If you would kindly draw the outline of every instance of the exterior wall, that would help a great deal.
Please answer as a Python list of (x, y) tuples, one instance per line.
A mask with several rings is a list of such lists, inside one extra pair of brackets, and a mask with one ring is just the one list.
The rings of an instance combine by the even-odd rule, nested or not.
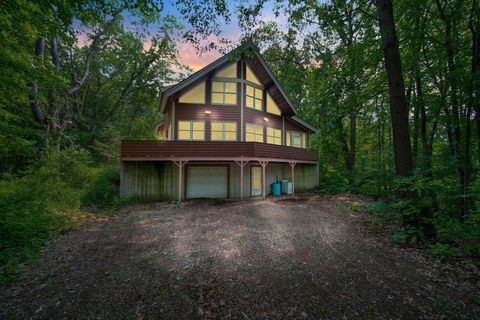
[[(121, 176), (120, 193), (122, 197), (134, 198), (146, 201), (178, 200), (178, 167), (170, 161), (157, 162), (151, 161), (122, 161)], [(182, 168), (182, 198), (185, 198), (186, 174), (186, 167), (189, 165), (224, 165), (229, 167), (229, 198), (236, 199), (240, 199), (240, 167), (234, 162), (191, 162)], [(295, 167), (295, 192), (301, 192), (318, 187), (318, 166), (313, 164), (297, 164)], [(266, 168), (266, 193), (271, 194), (271, 184), (275, 182), (277, 175), (281, 180), (286, 179), (291, 180), (291, 166), (287, 163), (269, 163)], [(251, 166), (261, 166), (255, 162), (250, 162), (244, 168), (244, 198), (250, 197), (251, 191)]]
[[(246, 123), (261, 124), (264, 128), (264, 138), (266, 141), (266, 126), (282, 130), (282, 145), (285, 145), (285, 131), (294, 131), (308, 133), (306, 130), (290, 121), (286, 115), (284, 121), (283, 117), (261, 110), (256, 110), (245, 106), (246, 87), (246, 83), (237, 83), (237, 98), (236, 105), (211, 105), (211, 81), (215, 71), (213, 71), (205, 77), (187, 87), (173, 97), (173, 99), (169, 99), (165, 112), (169, 112), (169, 116), (173, 132), (170, 133), (171, 140), (177, 140), (177, 122), (183, 120), (200, 120), (205, 121), (205, 140), (210, 142), (210, 134), (211, 126), (210, 121), (233, 121), (237, 123), (237, 141), (245, 141)], [(202, 81), (206, 81), (205, 92), (206, 104), (193, 104), (179, 103), (178, 98), (182, 93), (187, 91)], [(264, 85), (271, 82), (268, 75), (263, 71), (263, 67), (253, 60), (248, 59), (238, 61), (237, 74), (238, 79), (244, 78), (246, 65), (248, 63), (253, 71)], [(284, 99), (279, 97), (278, 93), (272, 92), (275, 86), (273, 84), (268, 90), (277, 104), (285, 104)], [(205, 110), (210, 110), (212, 114), (205, 114)], [(266, 98), (265, 89), (263, 99), (265, 104)], [(263, 119), (266, 117), (270, 120), (268, 122)], [(283, 122), (285, 122), (285, 130), (283, 130)], [(232, 77), (232, 81), (237, 80)], [(242, 131), (244, 134), (242, 138)]]
[(178, 170), (174, 163), (170, 161), (164, 162), (142, 161), (135, 162), (125, 161), (121, 165), (120, 194), (122, 197), (133, 198), (148, 201), (173, 200), (178, 198)]

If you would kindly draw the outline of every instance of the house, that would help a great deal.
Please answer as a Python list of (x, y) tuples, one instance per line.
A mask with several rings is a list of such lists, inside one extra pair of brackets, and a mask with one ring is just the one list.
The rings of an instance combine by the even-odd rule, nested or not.
[(160, 137), (159, 141), (121, 141), (121, 196), (151, 200), (181, 200), (187, 198), (238, 198), (264, 196), (270, 192), (270, 184), (280, 179), (287, 179), (293, 182), (294, 193), (318, 187), (318, 155), (316, 151), (309, 151), (309, 137), (316, 129), (298, 117), (296, 109), (259, 52), (252, 44), (247, 49), (239, 47), (177, 84), (162, 88), (158, 102), (159, 111), (164, 115), (164, 121), (156, 127)]

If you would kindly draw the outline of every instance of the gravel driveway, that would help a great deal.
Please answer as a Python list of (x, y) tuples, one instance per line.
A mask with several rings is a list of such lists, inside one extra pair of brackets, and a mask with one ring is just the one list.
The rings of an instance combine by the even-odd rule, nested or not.
[(436, 266), (414, 250), (406, 250), (394, 245), (385, 237), (374, 232), (366, 214), (346, 212), (332, 198), (311, 197), (290, 201), (258, 201), (223, 203), (211, 201), (186, 202), (179, 207), (165, 203), (137, 206), (122, 210), (116, 217), (67, 234), (50, 243), (43, 252), (40, 260), (14, 283), (0, 291), (0, 318), (137, 319), (416, 319), (480, 319), (480, 285), (478, 280), (444, 267)]

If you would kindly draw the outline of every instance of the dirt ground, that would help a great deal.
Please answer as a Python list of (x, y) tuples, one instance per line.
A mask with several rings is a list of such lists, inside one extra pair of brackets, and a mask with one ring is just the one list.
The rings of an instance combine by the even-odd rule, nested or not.
[(185, 202), (181, 206), (165, 203), (136, 206), (122, 210), (116, 217), (67, 234), (51, 242), (43, 251), (39, 260), (14, 283), (0, 291), (0, 318), (5, 319), (248, 319), (480, 319), (480, 280), (449, 267), (434, 264), (417, 251), (392, 244), (388, 237), (373, 231), (368, 214), (347, 212), (338, 205), (339, 200), (314, 196), (290, 201), (273, 201), (225, 202), (205, 201)]

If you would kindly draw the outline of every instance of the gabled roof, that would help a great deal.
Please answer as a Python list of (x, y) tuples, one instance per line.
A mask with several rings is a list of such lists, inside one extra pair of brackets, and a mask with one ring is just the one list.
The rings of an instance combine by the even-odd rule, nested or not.
[[(264, 81), (270, 80), (269, 83), (273, 82), (274, 86), (272, 85), (266, 88), (274, 100), (283, 98), (286, 103), (285, 109), (291, 117), (290, 119), (309, 130), (316, 132), (315, 128), (296, 116), (297, 112), (295, 107), (288, 95), (284, 90), (276, 77), (257, 48), (251, 41), (247, 41), (246, 45), (253, 53), (256, 59), (248, 59), (254, 65), (259, 65), (256, 69), (257, 72), (262, 71)], [(163, 113), (168, 98), (208, 75), (211, 72), (230, 61), (233, 55), (241, 53), (244, 48), (243, 46), (239, 46), (200, 70), (194, 73), (185, 79), (176, 84), (168, 86), (162, 88), (159, 97), (158, 104), (160, 112)]]

